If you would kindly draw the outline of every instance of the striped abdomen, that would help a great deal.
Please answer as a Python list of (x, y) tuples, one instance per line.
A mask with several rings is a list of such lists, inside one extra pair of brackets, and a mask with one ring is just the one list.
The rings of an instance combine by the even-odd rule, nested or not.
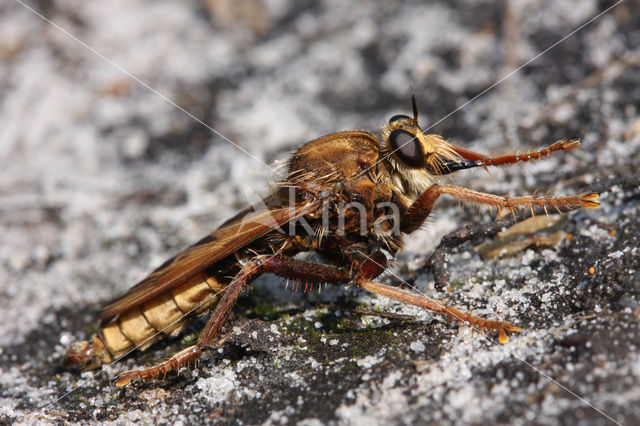
[(71, 345), (63, 363), (67, 366), (79, 366), (85, 369), (95, 368), (105, 363), (109, 363), (135, 349), (145, 350), (152, 344), (168, 335), (175, 336), (198, 314), (209, 308), (219, 300), (219, 293), (228, 284), (205, 273), (201, 273), (182, 285), (164, 294), (150, 300), (121, 314), (114, 320), (103, 327), (99, 332), (92, 336), (91, 342), (79, 342)]

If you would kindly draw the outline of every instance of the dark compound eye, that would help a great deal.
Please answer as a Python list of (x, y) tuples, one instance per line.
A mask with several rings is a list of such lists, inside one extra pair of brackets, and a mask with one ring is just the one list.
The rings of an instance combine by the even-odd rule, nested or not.
[(399, 114), (397, 115), (395, 115), (390, 118), (388, 123), (391, 124), (395, 122), (402, 121), (410, 121), (413, 119), (410, 117), (405, 115)]
[(425, 167), (425, 161), (421, 146), (419, 141), (414, 134), (402, 129), (398, 129), (391, 132), (389, 136), (389, 143), (396, 156), (405, 164), (410, 167), (419, 168)]

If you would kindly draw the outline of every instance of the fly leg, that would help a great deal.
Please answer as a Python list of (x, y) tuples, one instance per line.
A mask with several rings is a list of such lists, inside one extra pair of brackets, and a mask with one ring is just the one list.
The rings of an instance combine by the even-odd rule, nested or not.
[[(510, 198), (475, 191), (451, 185), (444, 185), (434, 184), (424, 191), (409, 208), (402, 219), (400, 228), (403, 233), (411, 233), (420, 227), (429, 215), (439, 196), (443, 194), (447, 194), (461, 200), (494, 207), (510, 209), (514, 214), (517, 209), (527, 209), (533, 211), (534, 208), (554, 208), (559, 211), (568, 211), (579, 207), (598, 208), (597, 194), (593, 193), (559, 197), (537, 197), (530, 196)], [(486, 320), (463, 312), (437, 301), (400, 289), (371, 282), (372, 278), (365, 273), (356, 278), (356, 283), (367, 290), (433, 311), (447, 314), (452, 317), (483, 329), (490, 329), (498, 331), (499, 340), (502, 344), (507, 341), (506, 332), (517, 331), (521, 328), (503, 322)], [(517, 162), (515, 157), (510, 159), (504, 159), (505, 163), (498, 162), (497, 164), (507, 164), (511, 162)], [(468, 159), (476, 161), (476, 157), (469, 155)], [(370, 269), (375, 267), (368, 265)]]
[(381, 274), (384, 270), (386, 266), (386, 258), (381, 253), (377, 252), (368, 257), (367, 261), (363, 262), (354, 280), (355, 284), (369, 291), (378, 294), (406, 303), (439, 313), (443, 313), (458, 321), (465, 322), (482, 330), (490, 330), (497, 331), (500, 344), (508, 342), (507, 332), (513, 332), (521, 330), (521, 328), (502, 321), (494, 321), (475, 316), (446, 305), (442, 302), (405, 290), (398, 288), (373, 282), (371, 280)]
[(466, 160), (473, 161), (478, 161), (482, 162), (484, 166), (500, 166), (513, 164), (535, 160), (548, 156), (555, 152), (572, 150), (580, 146), (581, 142), (579, 138), (570, 138), (556, 141), (552, 144), (544, 148), (524, 154), (510, 154), (493, 157), (472, 151), (465, 148), (453, 145), (452, 148), (456, 153)]
[(139, 370), (133, 370), (125, 371), (117, 377), (115, 384), (119, 386), (123, 386), (138, 378), (147, 379), (162, 375), (174, 370), (179, 370), (181, 366), (197, 361), (202, 353), (203, 347), (212, 343), (217, 337), (229, 313), (243, 289), (253, 278), (263, 273), (272, 273), (284, 277), (294, 279), (303, 279), (315, 282), (337, 282), (349, 280), (349, 275), (341, 270), (331, 266), (314, 263), (276, 255), (260, 255), (251, 261), (238, 273), (224, 290), (224, 294), (216, 305), (196, 344), (185, 349), (174, 355), (168, 360), (154, 366)]
[(434, 184), (424, 191), (409, 208), (402, 219), (400, 228), (403, 233), (411, 233), (420, 227), (428, 216), (439, 196), (443, 194), (448, 194), (460, 200), (493, 207), (500, 209), (505, 208), (514, 213), (519, 209), (525, 209), (533, 211), (534, 208), (542, 208), (546, 213), (548, 208), (553, 208), (559, 212), (574, 210), (579, 207), (596, 208), (600, 205), (597, 201), (598, 193), (588, 193), (569, 196), (553, 197), (544, 196), (538, 197), (533, 196), (513, 197), (493, 195), (451, 185), (444, 185)]
[(494, 321), (475, 316), (446, 305), (442, 302), (395, 287), (388, 286), (364, 279), (358, 279), (357, 285), (369, 291), (406, 303), (410, 304), (439, 313), (443, 313), (459, 321), (467, 323), (482, 330), (486, 329), (498, 332), (498, 338), (500, 343), (505, 343), (508, 341), (507, 332), (513, 332), (521, 330), (521, 328), (502, 321)]
[(198, 343), (183, 350), (173, 356), (168, 360), (154, 366), (139, 370), (131, 370), (121, 373), (117, 378), (115, 384), (118, 386), (123, 386), (129, 383), (134, 379), (139, 378), (144, 380), (161, 375), (166, 375), (167, 371), (178, 370), (181, 366), (198, 360), (201, 355), (203, 346), (212, 342), (222, 327), (229, 312), (235, 303), (241, 291), (248, 283), (252, 278), (261, 273), (264, 267), (262, 263), (257, 259), (248, 263), (233, 279), (225, 289), (221, 298), (216, 305), (206, 325), (199, 338)]
[(346, 282), (351, 279), (350, 275), (346, 272), (336, 267), (330, 265), (300, 260), (291, 257), (262, 255), (257, 259), (269, 259), (264, 261), (264, 272), (272, 273), (281, 277), (289, 279), (305, 281), (316, 283), (331, 283)]
[[(448, 194), (460, 200), (501, 208), (510, 209), (514, 214), (517, 209), (527, 209), (533, 211), (534, 207), (546, 210), (551, 207), (559, 211), (568, 211), (580, 207), (595, 208), (599, 205), (597, 201), (598, 194), (592, 193), (561, 197), (537, 197), (529, 196), (512, 198), (483, 193), (451, 185), (444, 185), (434, 184), (424, 191), (409, 208), (402, 219), (400, 228), (403, 233), (411, 233), (420, 227), (429, 215), (440, 194)], [(507, 341), (506, 332), (517, 331), (521, 329), (504, 322), (486, 320), (463, 312), (439, 302), (404, 290), (372, 282), (370, 277), (366, 273), (356, 278), (356, 284), (370, 291), (437, 312), (443, 313), (482, 329), (498, 330), (499, 340), (502, 344)], [(370, 269), (375, 268), (369, 264)]]

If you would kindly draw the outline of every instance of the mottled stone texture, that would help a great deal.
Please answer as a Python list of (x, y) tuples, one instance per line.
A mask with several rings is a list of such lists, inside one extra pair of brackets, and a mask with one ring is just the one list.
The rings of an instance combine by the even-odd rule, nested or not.
[[(546, 424), (632, 424), (640, 422), (639, 290), (640, 134), (640, 3), (626, 0), (558, 44), (554, 44), (614, 4), (608, 1), (481, 1), (391, 2), (247, 0), (136, 1), (28, 1), (24, 3), (81, 41), (82, 45), (16, 1), (0, 3), (0, 376), (0, 422), (266, 423), (441, 424), (453, 423)], [(393, 272), (418, 290), (480, 315), (509, 321), (524, 328), (504, 346), (438, 316), (356, 291), (327, 288), (321, 295), (286, 292), (278, 279), (262, 278), (235, 308), (236, 328), (222, 345), (209, 351), (198, 368), (155, 381), (116, 389), (110, 382), (118, 371), (159, 361), (195, 340), (204, 320), (195, 323), (184, 335), (106, 368), (100, 375), (70, 373), (58, 368), (66, 344), (92, 334), (100, 306), (126, 289), (175, 252), (196, 240), (268, 188), (269, 168), (299, 144), (329, 132), (351, 129), (375, 130), (393, 114), (410, 112), (410, 93), (417, 94), (423, 126), (467, 147), (493, 153), (540, 146), (565, 137), (583, 137), (583, 148), (521, 167), (461, 172), (456, 183), (499, 194), (601, 192), (601, 209), (571, 213), (560, 228), (564, 236), (556, 246), (531, 246), (508, 256), (483, 260), (474, 249), (482, 239), (453, 248), (446, 260), (451, 286), (438, 290), (425, 260), (444, 235), (466, 224), (475, 226), (495, 220), (495, 213), (443, 199), (424, 230), (411, 237)], [(383, 281), (402, 284), (389, 274)]]

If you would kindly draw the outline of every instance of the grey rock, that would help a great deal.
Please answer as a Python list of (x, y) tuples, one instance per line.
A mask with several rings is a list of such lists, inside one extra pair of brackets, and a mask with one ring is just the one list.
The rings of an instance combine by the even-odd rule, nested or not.
[[(0, 293), (0, 423), (205, 423), (578, 424), (637, 423), (640, 419), (639, 299), (640, 101), (640, 9), (635, 1), (622, 2), (558, 44), (554, 44), (609, 7), (598, 1), (493, 2), (465, 0), (433, 3), (244, 1), (205, 0), (193, 2), (30, 2), (40, 17), (16, 1), (0, 5)], [(601, 192), (601, 209), (571, 213), (561, 231), (574, 237), (549, 248), (530, 248), (507, 257), (484, 261), (473, 249), (481, 240), (456, 246), (445, 259), (452, 286), (438, 290), (425, 260), (444, 235), (465, 225), (477, 226), (496, 220), (493, 213), (443, 200), (426, 228), (413, 236), (396, 264), (398, 275), (428, 295), (477, 314), (511, 322), (524, 328), (505, 345), (435, 315), (348, 288), (309, 294), (285, 292), (280, 281), (266, 276), (237, 304), (235, 327), (222, 346), (210, 350), (197, 368), (117, 389), (111, 380), (119, 371), (160, 361), (195, 339), (205, 320), (196, 321), (182, 337), (164, 342), (97, 372), (74, 374), (59, 367), (66, 345), (96, 331), (99, 306), (123, 292), (168, 257), (204, 235), (267, 188), (273, 164), (303, 142), (338, 130), (365, 129), (375, 132), (393, 114), (410, 112), (410, 93), (417, 94), (423, 127), (473, 149), (495, 153), (534, 148), (564, 137), (582, 136), (583, 148), (520, 167), (460, 173), (457, 184), (498, 194)], [(384, 282), (400, 283), (394, 275), (387, 275)]]

